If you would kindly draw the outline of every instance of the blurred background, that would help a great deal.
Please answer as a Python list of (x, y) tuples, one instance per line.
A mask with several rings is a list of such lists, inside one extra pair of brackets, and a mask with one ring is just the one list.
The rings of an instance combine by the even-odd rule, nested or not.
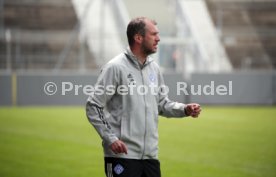
[(52, 104), (62, 105), (67, 104), (79, 105), (84, 103), (86, 96), (81, 93), (77, 96), (68, 94), (67, 98), (61, 97), (59, 92), (55, 95), (56, 99), (41, 92), (46, 81), (56, 81), (58, 88), (63, 79), (67, 79), (78, 84), (94, 84), (99, 70), (105, 63), (124, 50), (127, 46), (126, 27), (130, 19), (139, 16), (145, 16), (157, 20), (161, 38), (158, 53), (153, 56), (161, 67), (168, 85), (175, 91), (176, 81), (184, 81), (190, 84), (209, 83), (213, 79), (217, 85), (226, 84), (228, 80), (233, 80), (233, 93), (231, 97), (224, 96), (216, 97), (184, 95), (180, 97), (171, 92), (170, 96), (178, 101), (188, 100), (200, 102), (206, 104), (266, 104), (270, 105), (276, 103), (276, 78), (275, 74), (276, 58), (276, 1), (272, 0), (155, 0), (147, 1), (119, 0), (0, 0), (0, 82), (1, 94), (0, 105), (29, 105)]
[[(166, 85), (170, 87), (169, 97), (173, 100), (186, 103), (197, 102), (202, 105), (203, 111), (199, 120), (185, 119), (160, 119), (160, 155), (162, 175), (170, 177), (276, 177), (276, 153), (276, 118), (276, 71), (276, 0), (99, 0), (0, 0), (0, 176), (36, 177), (63, 176), (104, 177), (104, 172), (100, 138), (86, 119), (84, 107), (88, 96), (85, 92), (85, 87), (94, 85), (101, 68), (108, 61), (125, 50), (127, 46), (126, 29), (128, 23), (133, 17), (146, 16), (157, 21), (161, 39), (157, 53), (153, 56), (163, 72)], [(232, 94), (218, 95), (191, 94), (193, 85), (198, 91), (198, 85), (212, 85), (213, 81), (214, 86), (225, 85)], [(177, 82), (186, 82), (189, 94), (181, 93), (177, 95)]]

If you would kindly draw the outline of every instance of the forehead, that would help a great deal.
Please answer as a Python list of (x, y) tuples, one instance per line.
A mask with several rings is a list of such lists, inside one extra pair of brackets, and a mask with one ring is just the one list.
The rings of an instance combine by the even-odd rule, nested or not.
[(154, 33), (158, 33), (159, 31), (157, 25), (155, 25), (152, 21), (148, 20), (145, 21), (146, 25), (146, 30), (153, 33), (154, 31)]

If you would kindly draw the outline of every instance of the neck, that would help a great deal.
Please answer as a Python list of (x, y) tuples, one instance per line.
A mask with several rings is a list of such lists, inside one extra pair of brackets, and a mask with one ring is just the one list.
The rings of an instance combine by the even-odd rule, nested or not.
[(139, 63), (143, 65), (145, 62), (147, 58), (147, 55), (144, 54), (141, 50), (141, 49), (133, 47), (130, 47), (130, 49), (132, 52), (137, 58), (139, 62)]

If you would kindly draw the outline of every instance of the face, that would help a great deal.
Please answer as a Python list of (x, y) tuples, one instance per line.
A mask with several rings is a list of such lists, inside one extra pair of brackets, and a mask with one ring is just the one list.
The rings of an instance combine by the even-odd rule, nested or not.
[(159, 32), (157, 26), (152, 23), (153, 22), (147, 21), (146, 22), (146, 27), (145, 36), (143, 38), (141, 45), (142, 51), (143, 51), (145, 55), (149, 55), (155, 53), (157, 50), (159, 40), (160, 42)]

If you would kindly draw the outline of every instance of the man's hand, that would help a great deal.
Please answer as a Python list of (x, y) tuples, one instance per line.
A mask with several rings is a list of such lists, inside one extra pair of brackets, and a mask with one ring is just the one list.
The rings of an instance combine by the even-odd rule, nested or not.
[(120, 153), (124, 153), (127, 154), (127, 147), (124, 142), (120, 140), (117, 140), (111, 144), (111, 150), (116, 154)]
[(187, 116), (192, 116), (190, 117), (196, 118), (198, 117), (201, 111), (200, 105), (196, 103), (189, 103), (191, 104), (187, 104), (185, 108), (185, 112)]

